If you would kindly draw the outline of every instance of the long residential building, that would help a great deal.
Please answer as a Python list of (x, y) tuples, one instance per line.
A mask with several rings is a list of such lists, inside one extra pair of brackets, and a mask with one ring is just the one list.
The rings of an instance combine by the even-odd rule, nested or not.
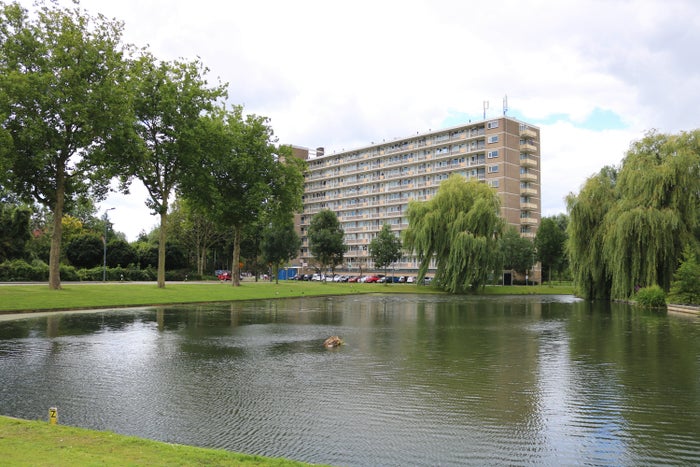
[[(314, 261), (309, 251), (307, 229), (314, 214), (326, 208), (335, 212), (345, 232), (345, 241), (348, 248), (344, 263), (337, 269), (351, 272), (373, 270), (374, 266), (369, 253), (369, 243), (387, 222), (397, 236), (408, 227), (407, 214), (408, 203), (412, 200), (428, 201), (435, 195), (441, 182), (454, 173), (486, 183), (499, 193), (501, 201), (501, 214), (508, 224), (516, 226), (523, 237), (534, 237), (541, 217), (540, 132), (538, 127), (505, 116), (392, 140), (334, 154), (325, 154), (323, 148), (311, 149), (292, 147), (296, 156), (307, 160), (309, 169), (305, 180), (303, 211), (297, 218), (302, 240), (301, 255), (292, 265), (304, 269), (314, 267)], [(415, 272), (419, 266), (417, 257), (406, 255), (395, 266), (396, 271)]]

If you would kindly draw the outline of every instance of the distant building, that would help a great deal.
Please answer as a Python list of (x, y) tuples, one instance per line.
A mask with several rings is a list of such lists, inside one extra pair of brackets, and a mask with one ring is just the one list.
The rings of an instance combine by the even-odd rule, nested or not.
[[(540, 129), (506, 116), (410, 136), (338, 153), (325, 154), (323, 147), (312, 150), (293, 146), (294, 154), (308, 161), (309, 170), (306, 176), (303, 211), (296, 219), (302, 239), (301, 255), (292, 265), (303, 268), (314, 266), (306, 234), (312, 216), (323, 209), (331, 209), (336, 213), (343, 227), (348, 251), (345, 255), (345, 263), (337, 269), (353, 272), (373, 270), (374, 266), (368, 251), (369, 242), (387, 222), (398, 236), (408, 225), (406, 215), (409, 200), (429, 200), (435, 195), (442, 180), (454, 173), (486, 183), (497, 191), (502, 202), (501, 214), (507, 223), (517, 227), (522, 236), (533, 238), (541, 218)], [(406, 256), (395, 265), (396, 271), (415, 272), (418, 267), (418, 258)]]

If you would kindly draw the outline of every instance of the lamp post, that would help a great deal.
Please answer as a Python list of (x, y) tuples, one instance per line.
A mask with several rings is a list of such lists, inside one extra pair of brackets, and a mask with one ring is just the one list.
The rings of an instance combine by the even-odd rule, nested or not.
[(103, 240), (103, 282), (107, 281), (106, 280), (106, 266), (107, 240), (108, 224), (109, 226), (108, 217), (108, 211), (114, 210), (116, 208), (112, 207), (105, 210), (104, 214), (103, 219), (105, 223), (105, 228)]

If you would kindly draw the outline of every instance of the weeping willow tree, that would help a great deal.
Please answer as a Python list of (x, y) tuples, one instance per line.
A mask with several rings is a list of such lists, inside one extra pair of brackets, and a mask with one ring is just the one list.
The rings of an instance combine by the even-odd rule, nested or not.
[(570, 253), (574, 274), (583, 295), (588, 298), (602, 298), (625, 299), (633, 295), (636, 288), (657, 285), (668, 291), (686, 245), (697, 245), (700, 217), (700, 131), (669, 135), (650, 132), (641, 140), (632, 144), (625, 157), (616, 180), (607, 190), (601, 190), (599, 178), (589, 179), (579, 196), (570, 196), (568, 200), (570, 215)]
[(410, 227), (403, 232), (404, 247), (417, 255), (420, 262), (418, 277), (419, 284), (425, 275), (433, 258), (436, 262), (435, 282), (445, 290), (451, 293), (460, 293), (469, 289), (475, 290), (486, 283), (490, 274), (499, 267), (500, 258), (498, 244), (498, 240), (502, 235), (505, 224), (499, 214), (500, 202), (494, 190), (485, 184), (474, 181), (466, 181), (462, 176), (452, 175), (442, 183), (435, 197), (426, 202), (410, 201), (407, 215)]
[(608, 166), (603, 168), (598, 174), (588, 179), (578, 196), (571, 194), (567, 197), (567, 206), (570, 218), (567, 230), (569, 238), (568, 246), (572, 275), (580, 293), (585, 297), (591, 299), (609, 299), (610, 283), (610, 274), (605, 261), (603, 250), (605, 234), (604, 218), (615, 202), (615, 186), (618, 172), (613, 168)]

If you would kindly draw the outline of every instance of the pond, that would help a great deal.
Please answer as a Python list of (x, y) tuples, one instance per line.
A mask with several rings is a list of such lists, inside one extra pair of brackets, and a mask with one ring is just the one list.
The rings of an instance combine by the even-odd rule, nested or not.
[[(466, 297), (385, 294), (158, 307), (30, 317), (0, 322), (0, 414), (28, 419), (46, 419), (49, 407), (57, 406), (60, 423), (179, 443), (334, 465), (572, 465), (700, 464), (700, 318), (636, 309), (627, 305), (585, 302), (568, 296)], [(330, 335), (341, 335), (346, 345), (326, 350), (321, 343)]]

